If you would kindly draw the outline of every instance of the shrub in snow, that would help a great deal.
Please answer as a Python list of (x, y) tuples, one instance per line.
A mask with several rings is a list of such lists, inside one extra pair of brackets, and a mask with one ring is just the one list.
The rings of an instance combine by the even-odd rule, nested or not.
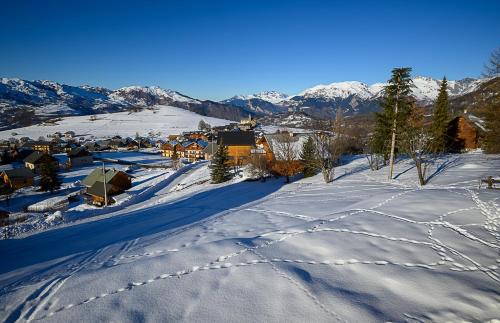
[(63, 217), (61, 211), (57, 211), (52, 214), (48, 215), (45, 219), (45, 220), (47, 223), (51, 223), (57, 221), (61, 221)]

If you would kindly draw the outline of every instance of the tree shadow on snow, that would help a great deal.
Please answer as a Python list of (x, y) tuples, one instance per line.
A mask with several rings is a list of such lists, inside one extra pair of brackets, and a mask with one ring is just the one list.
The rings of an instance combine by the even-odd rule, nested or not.
[(43, 262), (53, 262), (62, 258), (86, 254), (91, 255), (97, 253), (100, 249), (113, 244), (150, 236), (160, 233), (167, 233), (179, 228), (250, 203), (258, 201), (270, 195), (284, 185), (283, 180), (269, 180), (265, 183), (257, 182), (243, 182), (227, 185), (191, 195), (183, 199), (167, 204), (162, 204), (91, 222), (51, 230), (32, 235), (25, 238), (5, 240), (0, 241), (0, 252), (3, 260), (0, 265), (0, 274), (5, 273), (28, 266), (38, 264), (49, 267), (49, 264), (42, 265)]

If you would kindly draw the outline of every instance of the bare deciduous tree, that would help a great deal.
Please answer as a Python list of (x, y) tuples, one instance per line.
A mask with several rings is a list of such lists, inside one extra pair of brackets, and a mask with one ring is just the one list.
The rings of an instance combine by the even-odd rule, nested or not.
[(343, 115), (341, 110), (337, 109), (335, 121), (332, 123), (315, 123), (316, 128), (314, 132), (313, 139), (315, 143), (317, 151), (319, 166), (323, 175), (324, 181), (327, 183), (333, 181), (335, 168), (338, 164), (345, 148), (345, 132)]
[(431, 155), (432, 149), (432, 141), (429, 135), (427, 128), (424, 124), (424, 113), (423, 109), (414, 107), (408, 119), (408, 123), (406, 129), (401, 135), (401, 148), (412, 158), (415, 163), (420, 185), (425, 185), (427, 182), (427, 171), (433, 160)]
[(286, 182), (289, 183), (290, 181), (290, 177), (300, 172), (301, 170), (301, 162), (297, 159), (299, 159), (299, 151), (297, 148), (297, 138), (294, 138), (290, 133), (283, 132), (275, 136), (273, 151), (276, 159), (273, 164), (272, 169), (277, 173), (281, 175), (286, 177)]
[(251, 177), (256, 179), (260, 179), (263, 181), (269, 176), (269, 172), (267, 159), (266, 154), (265, 154), (256, 153), (251, 155), (249, 163), (249, 167), (248, 171), (249, 171)]
[(499, 76), (500, 74), (500, 48), (498, 48), (492, 52), (490, 57), (488, 61), (484, 66), (484, 69), (483, 76), (488, 77), (492, 77)]

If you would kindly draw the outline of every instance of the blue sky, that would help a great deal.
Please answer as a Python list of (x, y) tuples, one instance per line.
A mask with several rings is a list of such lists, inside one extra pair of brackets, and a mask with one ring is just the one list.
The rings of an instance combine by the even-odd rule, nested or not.
[(478, 76), (491, 51), (500, 46), (500, 1), (272, 1), (190, 1), (51, 1), (0, 1), (0, 76), (28, 79), (48, 79), (73, 85), (86, 84), (115, 88), (130, 85), (155, 85), (176, 90), (194, 97), (206, 99), (223, 99), (236, 94), (246, 94), (267, 90), (276, 90), (291, 94), (321, 83), (354, 80), (370, 83), (386, 81), (393, 66), (412, 66), (415, 74), (440, 78), (445, 75), (450, 79)]

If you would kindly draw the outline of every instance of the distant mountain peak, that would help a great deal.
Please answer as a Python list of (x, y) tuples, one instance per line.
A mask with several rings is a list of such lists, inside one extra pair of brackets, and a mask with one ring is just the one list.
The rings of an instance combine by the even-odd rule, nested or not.
[(269, 102), (275, 104), (277, 104), (282, 101), (289, 97), (288, 96), (288, 95), (280, 92), (271, 90), (272, 91), (263, 91), (258, 93), (247, 95), (237, 95), (227, 100), (248, 100), (257, 99)]

